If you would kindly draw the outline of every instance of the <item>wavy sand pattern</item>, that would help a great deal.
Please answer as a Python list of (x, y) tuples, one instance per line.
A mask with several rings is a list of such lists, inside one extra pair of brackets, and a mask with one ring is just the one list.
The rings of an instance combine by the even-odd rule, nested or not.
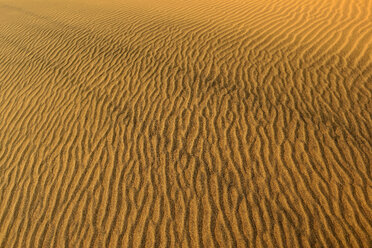
[(372, 176), (371, 171), (372, 147), (372, 0), (174, 0), (79, 1), (61, 0), (0, 0), (0, 247), (372, 247)]

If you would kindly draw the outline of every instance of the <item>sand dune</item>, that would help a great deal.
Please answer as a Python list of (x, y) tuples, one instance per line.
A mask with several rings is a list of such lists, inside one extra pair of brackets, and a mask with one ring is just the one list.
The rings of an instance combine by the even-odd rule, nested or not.
[(372, 149), (372, 0), (201, 0), (127, 0), (123, 1), (51, 0), (0, 0), (0, 247), (372, 247), (372, 176), (371, 171)]

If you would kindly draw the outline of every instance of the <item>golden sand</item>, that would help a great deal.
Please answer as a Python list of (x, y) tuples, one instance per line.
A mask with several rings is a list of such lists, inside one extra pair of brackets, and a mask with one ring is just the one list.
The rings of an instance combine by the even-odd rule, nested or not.
[(372, 241), (372, 136), (372, 0), (92, 0), (0, 0), (0, 247), (289, 247), (371, 247)]

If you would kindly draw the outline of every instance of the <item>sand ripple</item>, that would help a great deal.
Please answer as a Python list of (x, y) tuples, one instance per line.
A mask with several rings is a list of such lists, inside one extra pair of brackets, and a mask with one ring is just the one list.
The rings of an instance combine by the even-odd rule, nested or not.
[(372, 0), (366, 0), (217, 0), (171, 0), (88, 1), (0, 0), (0, 247), (370, 247), (372, 243), (372, 176), (371, 172), (372, 148)]

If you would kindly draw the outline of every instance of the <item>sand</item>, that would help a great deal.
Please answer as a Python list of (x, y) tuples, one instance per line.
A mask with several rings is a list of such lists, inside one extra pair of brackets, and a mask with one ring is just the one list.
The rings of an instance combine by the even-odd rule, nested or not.
[(372, 103), (372, 0), (366, 0), (104, 0), (15, 0), (0, 0), (0, 247), (292, 247), (371, 247), (372, 241)]

